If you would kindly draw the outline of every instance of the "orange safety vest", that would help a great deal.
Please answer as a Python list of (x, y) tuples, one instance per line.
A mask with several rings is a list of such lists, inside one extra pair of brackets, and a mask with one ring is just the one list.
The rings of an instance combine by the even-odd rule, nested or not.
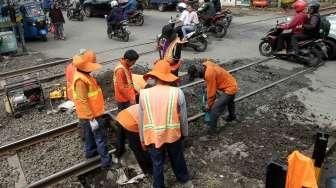
[(101, 116), (104, 112), (104, 99), (102, 91), (96, 80), (92, 77), (76, 71), (74, 75), (72, 86), (73, 94), (73, 100), (75, 104), (76, 110), (77, 115), (79, 119), (87, 119), (85, 112), (86, 106), (83, 106), (82, 102), (79, 99), (75, 90), (75, 84), (77, 80), (80, 80), (84, 82), (88, 85), (89, 89), (88, 96), (88, 104), (94, 118), (97, 117)]
[(75, 65), (74, 67), (73, 63), (70, 63), (66, 68), (65, 72), (66, 78), (67, 91), (66, 89), (67, 98), (70, 100), (72, 100), (73, 96), (72, 98), (73, 91), (72, 93), (72, 83), (74, 74), (76, 70)]
[(116, 79), (115, 74), (118, 69), (122, 69), (124, 72), (125, 73), (128, 85), (131, 86), (133, 85), (132, 78), (132, 76), (130, 75), (128, 70), (120, 63), (117, 63), (119, 64), (115, 67), (113, 77), (114, 84), (116, 84)]
[(138, 127), (139, 123), (139, 104), (135, 104), (125, 109), (118, 113), (116, 120), (126, 129), (131, 132), (133, 132), (138, 133), (139, 131)]
[(140, 89), (144, 89), (147, 84), (143, 77), (143, 75), (133, 74), (132, 75), (133, 84), (135, 91), (136, 89), (137, 93), (140, 93)]
[(141, 107), (143, 111), (143, 126), (144, 144), (147, 145), (154, 144), (156, 148), (160, 148), (163, 144), (168, 143), (172, 143), (180, 139), (181, 135), (180, 124), (178, 109), (178, 88), (175, 87), (159, 85), (148, 89), (140, 90), (140, 98), (142, 106)]
[(172, 57), (177, 44), (179, 40), (178, 36), (174, 41), (172, 41), (167, 49), (165, 54), (164, 56), (164, 60), (165, 60), (170, 63), (171, 71), (175, 71), (180, 67), (181, 63), (181, 61), (178, 61), (178, 63), (172, 63), (173, 59), (173, 57)]
[(288, 160), (288, 166), (286, 182), (286, 188), (300, 188), (304, 187), (309, 188), (318, 188), (318, 187), (315, 175), (315, 170), (313, 162), (314, 161), (310, 158), (305, 156), (299, 152), (298, 151), (294, 151), (293, 153), (289, 155)]

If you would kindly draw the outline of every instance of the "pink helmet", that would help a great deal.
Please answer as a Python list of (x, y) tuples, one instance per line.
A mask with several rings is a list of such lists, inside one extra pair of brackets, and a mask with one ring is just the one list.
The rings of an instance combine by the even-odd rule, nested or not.
[(293, 8), (294, 8), (296, 12), (302, 12), (307, 6), (307, 2), (303, 0), (298, 0), (293, 4)]

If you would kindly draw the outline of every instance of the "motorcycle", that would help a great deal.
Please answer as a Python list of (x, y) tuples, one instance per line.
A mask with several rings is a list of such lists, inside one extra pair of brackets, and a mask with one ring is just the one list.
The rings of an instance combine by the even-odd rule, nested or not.
[[(122, 20), (124, 21), (121, 21), (118, 28), (114, 31), (112, 31), (111, 23), (110, 25), (107, 21), (107, 34), (110, 39), (113, 39), (111, 38), (116, 37), (120, 39), (125, 42), (128, 42), (129, 40), (130, 31), (128, 29), (128, 21), (126, 20)], [(106, 15), (105, 17), (107, 17)]]
[(130, 24), (133, 24), (137, 26), (142, 26), (144, 23), (144, 16), (143, 11), (139, 10), (136, 11), (128, 15), (128, 20)]
[(320, 64), (324, 59), (328, 57), (327, 52), (327, 48), (325, 44), (322, 39), (311, 39), (298, 42), (299, 51), (293, 54), (289, 53), (284, 54), (276, 53), (275, 52), (276, 47), (279, 36), (284, 30), (278, 27), (279, 23), (275, 28), (270, 29), (266, 36), (262, 38), (259, 44), (259, 51), (261, 55), (268, 57), (273, 55), (278, 58), (292, 61), (305, 64), (309, 66), (316, 66)]
[[(214, 34), (216, 38), (222, 38), (226, 35), (227, 31), (228, 28), (231, 22), (232, 18), (228, 17), (226, 13), (222, 11), (222, 12), (215, 13), (217, 14), (211, 18), (210, 19), (208, 22), (204, 17), (200, 16), (200, 20), (202, 24), (202, 30), (204, 30), (203, 32), (209, 33), (213, 33)], [(227, 18), (228, 19), (230, 20), (228, 22)], [(207, 22), (209, 23), (206, 23)]]
[[(196, 25), (195, 31), (189, 33), (185, 36), (187, 40), (187, 42), (183, 43), (183, 46), (184, 48), (189, 47), (193, 48), (195, 51), (200, 52), (204, 52), (207, 48), (207, 35), (203, 33), (201, 25)], [(159, 49), (163, 49), (164, 44), (166, 39), (160, 35), (159, 34), (157, 38), (157, 41)], [(176, 22), (171, 20), (170, 19), (169, 24), (173, 24), (173, 28), (174, 26), (176, 31), (181, 29), (181, 26), (176, 26), (175, 28)]]
[(80, 5), (76, 8), (74, 8), (71, 4), (69, 7), (68, 5), (67, 12), (67, 16), (69, 20), (76, 20), (83, 21), (85, 16), (85, 13), (83, 8), (82, 5)]

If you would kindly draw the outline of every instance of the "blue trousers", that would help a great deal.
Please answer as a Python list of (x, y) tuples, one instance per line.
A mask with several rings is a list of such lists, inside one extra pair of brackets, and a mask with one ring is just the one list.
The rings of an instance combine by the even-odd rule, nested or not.
[(84, 147), (85, 145), (85, 156), (86, 158), (90, 158), (95, 156), (99, 154), (101, 158), (101, 164), (102, 168), (107, 168), (111, 166), (111, 161), (112, 163), (111, 157), (108, 152), (107, 143), (107, 139), (106, 135), (105, 124), (106, 124), (105, 119), (101, 118), (95, 118), (98, 122), (99, 126), (99, 128), (93, 132), (91, 128), (90, 124), (88, 120), (80, 120), (80, 124), (84, 130), (84, 134), (85, 142)]
[(166, 151), (167, 152), (170, 160), (173, 171), (176, 177), (179, 182), (184, 183), (186, 182), (190, 179), (185, 160), (183, 153), (183, 147), (182, 142), (183, 141), (179, 140), (178, 141), (171, 143), (164, 144), (161, 148), (155, 148), (155, 146), (150, 144), (148, 152), (152, 160), (153, 166), (153, 176), (154, 180), (153, 185), (154, 188), (163, 188), (165, 187), (164, 182), (164, 164)]

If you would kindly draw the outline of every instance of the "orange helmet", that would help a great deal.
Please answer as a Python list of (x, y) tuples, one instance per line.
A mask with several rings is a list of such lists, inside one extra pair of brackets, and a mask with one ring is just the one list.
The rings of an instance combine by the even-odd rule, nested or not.
[(293, 4), (293, 8), (294, 8), (297, 13), (298, 11), (298, 13), (303, 11), (307, 6), (307, 2), (303, 0), (298, 0)]

